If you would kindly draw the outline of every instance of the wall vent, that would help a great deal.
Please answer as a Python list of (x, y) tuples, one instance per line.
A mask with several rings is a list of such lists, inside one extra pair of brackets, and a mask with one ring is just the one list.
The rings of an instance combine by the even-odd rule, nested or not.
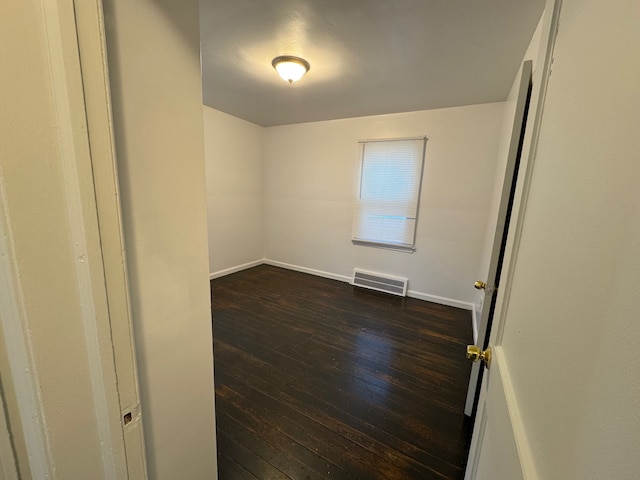
[(392, 276), (356, 269), (354, 269), (353, 278), (351, 284), (355, 286), (371, 289), (396, 295), (402, 296), (406, 296), (406, 294), (408, 279), (399, 277)]

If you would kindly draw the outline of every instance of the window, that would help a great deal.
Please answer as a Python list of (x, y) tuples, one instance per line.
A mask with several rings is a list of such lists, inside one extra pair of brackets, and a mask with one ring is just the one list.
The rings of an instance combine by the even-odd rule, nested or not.
[(358, 244), (376, 246), (411, 252), (415, 250), (415, 233), (426, 143), (427, 137), (406, 139), (370, 140), (360, 142), (359, 173), (353, 223), (353, 243)]

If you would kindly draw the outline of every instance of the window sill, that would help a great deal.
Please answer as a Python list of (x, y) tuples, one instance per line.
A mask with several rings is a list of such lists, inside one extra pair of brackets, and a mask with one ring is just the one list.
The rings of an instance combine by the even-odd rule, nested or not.
[(415, 246), (411, 245), (403, 244), (398, 244), (378, 242), (363, 240), (356, 239), (352, 239), (353, 246), (354, 245), (364, 246), (383, 249), (397, 251), (405, 253), (415, 253)]

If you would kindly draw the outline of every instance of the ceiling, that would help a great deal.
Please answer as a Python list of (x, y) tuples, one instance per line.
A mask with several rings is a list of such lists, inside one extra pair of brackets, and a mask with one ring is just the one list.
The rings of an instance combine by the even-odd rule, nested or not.
[[(200, 0), (204, 104), (262, 126), (270, 126), (322, 120), (431, 109), (499, 101), (505, 99), (544, 7), (544, 0)], [(277, 75), (270, 62), (278, 55), (295, 55), (307, 60), (312, 68), (299, 82), (289, 85)]]

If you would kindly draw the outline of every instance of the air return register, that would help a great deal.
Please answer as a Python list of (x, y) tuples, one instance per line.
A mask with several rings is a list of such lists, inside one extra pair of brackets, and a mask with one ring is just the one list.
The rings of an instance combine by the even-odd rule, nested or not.
[(388, 293), (401, 296), (406, 296), (406, 294), (408, 279), (404, 278), (380, 274), (374, 272), (370, 272), (358, 269), (354, 269), (352, 285)]

